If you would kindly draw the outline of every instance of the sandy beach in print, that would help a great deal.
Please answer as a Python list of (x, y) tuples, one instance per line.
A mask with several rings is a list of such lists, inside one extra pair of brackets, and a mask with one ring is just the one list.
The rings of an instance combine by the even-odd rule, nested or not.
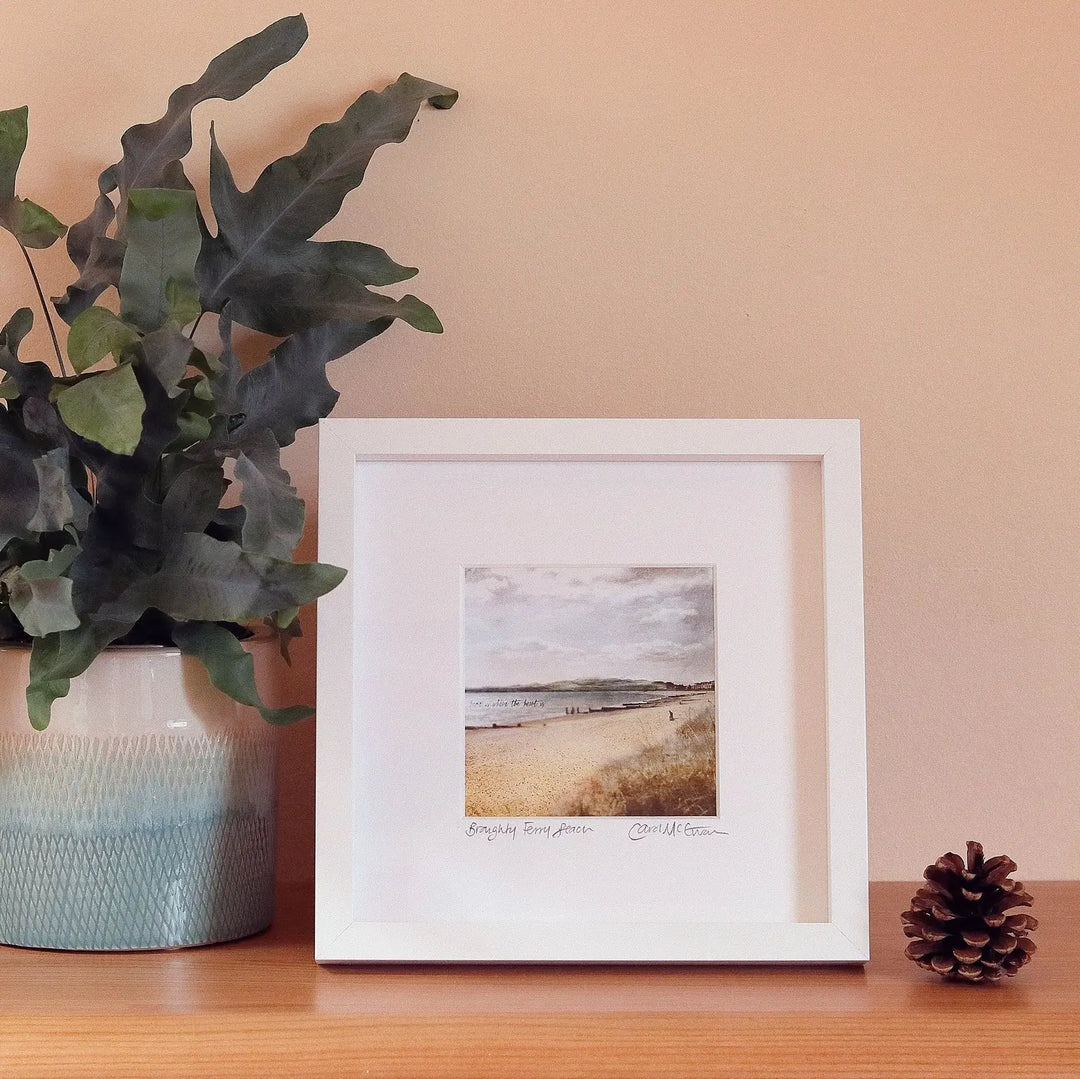
[(715, 693), (708, 691), (682, 695), (659, 705), (562, 717), (510, 727), (470, 729), (465, 732), (466, 816), (711, 816), (716, 814), (716, 766)]
[(715, 581), (710, 566), (524, 566), (465, 566), (462, 581), (462, 716), (465, 729), (465, 813), (476, 817), (587, 816), (716, 816)]

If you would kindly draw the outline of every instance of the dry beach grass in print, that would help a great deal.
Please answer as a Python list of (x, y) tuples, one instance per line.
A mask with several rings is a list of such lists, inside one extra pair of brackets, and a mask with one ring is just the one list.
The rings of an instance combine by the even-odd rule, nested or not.
[(717, 811), (714, 581), (711, 567), (488, 567), (466, 567), (463, 585), (463, 642), (465, 737), (465, 812), (475, 817), (584, 816), (714, 816)]

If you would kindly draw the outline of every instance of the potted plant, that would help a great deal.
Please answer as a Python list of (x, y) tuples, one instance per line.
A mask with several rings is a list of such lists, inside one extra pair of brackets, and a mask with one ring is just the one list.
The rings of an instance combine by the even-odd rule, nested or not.
[[(54, 363), (24, 356), (33, 314), (20, 308), (0, 331), (0, 601), (0, 687), (25, 689), (26, 708), (0, 732), (0, 941), (41, 946), (102, 948), (171, 946), (237, 937), (267, 925), (272, 879), (272, 762), (265, 730), (310, 715), (309, 707), (269, 708), (258, 695), (248, 636), (260, 622), (286, 655), (300, 608), (338, 584), (344, 571), (291, 558), (304, 524), (304, 506), (280, 461), (280, 449), (333, 408), (337, 397), (325, 368), (401, 319), (421, 331), (441, 331), (435, 312), (412, 295), (397, 299), (371, 290), (415, 275), (376, 247), (348, 240), (314, 242), (313, 234), (336, 216), (345, 195), (360, 184), (374, 149), (405, 138), (421, 105), (450, 108), (457, 92), (406, 74), (381, 92), (362, 93), (339, 120), (316, 127), (302, 149), (267, 166), (249, 191), (239, 191), (211, 125), (210, 198), (215, 224), (208, 226), (181, 162), (192, 146), (191, 111), (201, 101), (240, 97), (299, 50), (308, 33), (302, 15), (281, 19), (217, 56), (198, 80), (173, 92), (163, 117), (124, 133), (122, 159), (101, 173), (93, 212), (70, 229), (17, 191), (16, 175), (27, 140), (27, 109), (0, 111), (0, 224), (22, 248), (50, 332)], [(51, 306), (69, 326), (65, 357), (30, 254), (65, 235), (79, 277)], [(255, 366), (241, 367), (231, 341), (236, 324), (280, 339)], [(198, 348), (194, 330), (207, 315), (217, 316), (217, 348)], [(224, 733), (229, 710), (237, 711), (238, 734)], [(234, 702), (262, 714), (256, 725)]]

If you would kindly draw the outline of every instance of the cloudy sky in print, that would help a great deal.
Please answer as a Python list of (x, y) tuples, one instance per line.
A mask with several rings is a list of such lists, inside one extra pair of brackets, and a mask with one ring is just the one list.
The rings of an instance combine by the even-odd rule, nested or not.
[(463, 618), (463, 661), (466, 687), (518, 685), (587, 678), (617, 678), (658, 680), (691, 683), (715, 678), (714, 584), (712, 567), (530, 567), (466, 567), (464, 575)]

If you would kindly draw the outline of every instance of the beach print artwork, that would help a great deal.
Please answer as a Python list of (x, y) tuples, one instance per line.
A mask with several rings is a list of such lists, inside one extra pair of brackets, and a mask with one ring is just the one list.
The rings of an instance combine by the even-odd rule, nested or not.
[(464, 569), (462, 615), (465, 745), (465, 812), (468, 817), (713, 816), (717, 814), (714, 575), (711, 567), (658, 567), (472, 566)]

